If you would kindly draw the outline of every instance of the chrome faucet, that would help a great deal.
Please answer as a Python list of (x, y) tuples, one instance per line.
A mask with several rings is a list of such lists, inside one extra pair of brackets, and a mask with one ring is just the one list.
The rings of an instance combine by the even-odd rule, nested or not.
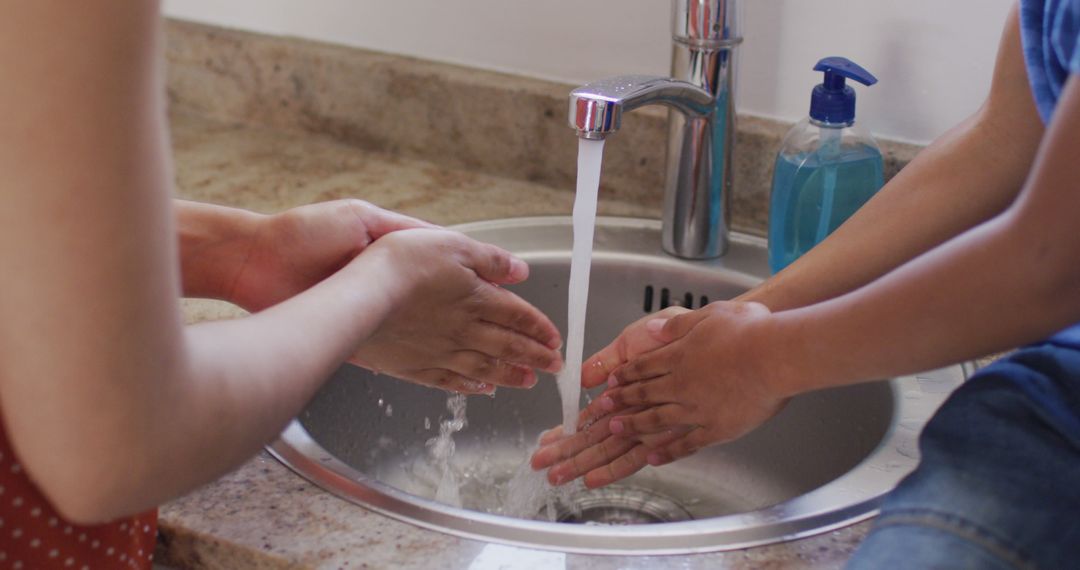
[(588, 139), (602, 139), (619, 129), (623, 112), (651, 104), (670, 106), (663, 222), (663, 247), (669, 254), (688, 259), (707, 259), (722, 256), (728, 248), (732, 178), (732, 150), (735, 134), (733, 85), (735, 66), (735, 48), (741, 41), (736, 10), (737, 0), (673, 0), (673, 53), (671, 77), (622, 76), (587, 84), (570, 93), (569, 122), (579, 136)]

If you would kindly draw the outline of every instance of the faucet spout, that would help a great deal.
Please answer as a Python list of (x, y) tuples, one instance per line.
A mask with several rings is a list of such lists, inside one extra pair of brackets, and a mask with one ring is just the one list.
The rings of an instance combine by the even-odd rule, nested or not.
[(579, 137), (595, 140), (602, 139), (621, 128), (621, 113), (652, 104), (661, 104), (673, 108), (689, 117), (704, 118), (715, 112), (716, 108), (714, 95), (702, 88), (691, 83), (666, 77), (638, 75), (626, 75), (593, 82), (579, 87), (571, 92), (569, 100), (569, 125), (576, 130)]
[(654, 103), (670, 106), (665, 181), (662, 243), (664, 250), (675, 256), (688, 259), (709, 259), (721, 256), (726, 252), (729, 242), (733, 177), (732, 151), (735, 141), (734, 85), (735, 75), (735, 49), (742, 41), (736, 0), (672, 0), (672, 72), (670, 77), (629, 75), (587, 84), (574, 90), (569, 97), (569, 124), (583, 139), (603, 139), (620, 128), (623, 112)]

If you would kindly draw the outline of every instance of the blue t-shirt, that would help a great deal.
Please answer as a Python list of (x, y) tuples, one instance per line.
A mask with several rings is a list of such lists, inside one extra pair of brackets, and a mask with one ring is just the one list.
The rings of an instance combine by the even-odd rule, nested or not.
[(1080, 72), (1080, 0), (1021, 0), (1021, 12), (1022, 42), (1030, 81), (1038, 110), (1044, 122), (1048, 124), (1070, 74)]

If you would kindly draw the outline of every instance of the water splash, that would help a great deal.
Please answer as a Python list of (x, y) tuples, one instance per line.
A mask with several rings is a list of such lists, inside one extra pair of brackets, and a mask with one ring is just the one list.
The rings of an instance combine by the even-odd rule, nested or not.
[[(518, 466), (505, 487), (506, 495), (497, 514), (520, 518), (532, 519), (542, 512), (544, 518), (551, 522), (557, 522), (560, 506), (565, 510), (573, 506), (572, 496), (585, 487), (580, 479), (564, 486), (554, 487), (548, 482), (544, 471), (534, 471), (527, 460)], [(525, 457), (530, 457), (539, 444), (537, 442)]]
[(463, 429), (467, 424), (465, 415), (466, 407), (466, 397), (461, 394), (454, 394), (448, 397), (446, 406), (452, 417), (440, 422), (440, 432), (438, 436), (427, 441), (426, 445), (430, 459), (436, 468), (441, 473), (440, 480), (435, 493), (435, 500), (456, 507), (461, 507), (460, 486), (458, 479), (451, 465), (451, 461), (455, 450), (453, 435)]

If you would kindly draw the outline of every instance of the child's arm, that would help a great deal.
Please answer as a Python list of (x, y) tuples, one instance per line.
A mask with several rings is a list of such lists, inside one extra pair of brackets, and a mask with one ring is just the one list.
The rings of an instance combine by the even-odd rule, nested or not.
[[(5, 147), (0, 156), (0, 263), (0, 410), (13, 446), (29, 475), (61, 513), (75, 522), (95, 522), (146, 509), (211, 480), (240, 463), (277, 434), (335, 368), (389, 328), (407, 326), (411, 306), (438, 306), (441, 312), (420, 333), (430, 336), (429, 371), (421, 380), (464, 388), (461, 377), (482, 373), (487, 362), (466, 351), (557, 362), (558, 333), (545, 317), (493, 283), (523, 280), (528, 269), (505, 252), (441, 230), (406, 230), (385, 235), (337, 272), (297, 296), (245, 319), (183, 327), (176, 304), (182, 290), (177, 235), (171, 198), (157, 3), (152, 1), (90, 0), (77, 3), (42, 0), (8, 4), (0, 25), (0, 137)], [(523, 351), (504, 353), (507, 347), (528, 347)], [(441, 286), (431, 290), (429, 279), (438, 279)], [(515, 331), (491, 323), (513, 323)]]

